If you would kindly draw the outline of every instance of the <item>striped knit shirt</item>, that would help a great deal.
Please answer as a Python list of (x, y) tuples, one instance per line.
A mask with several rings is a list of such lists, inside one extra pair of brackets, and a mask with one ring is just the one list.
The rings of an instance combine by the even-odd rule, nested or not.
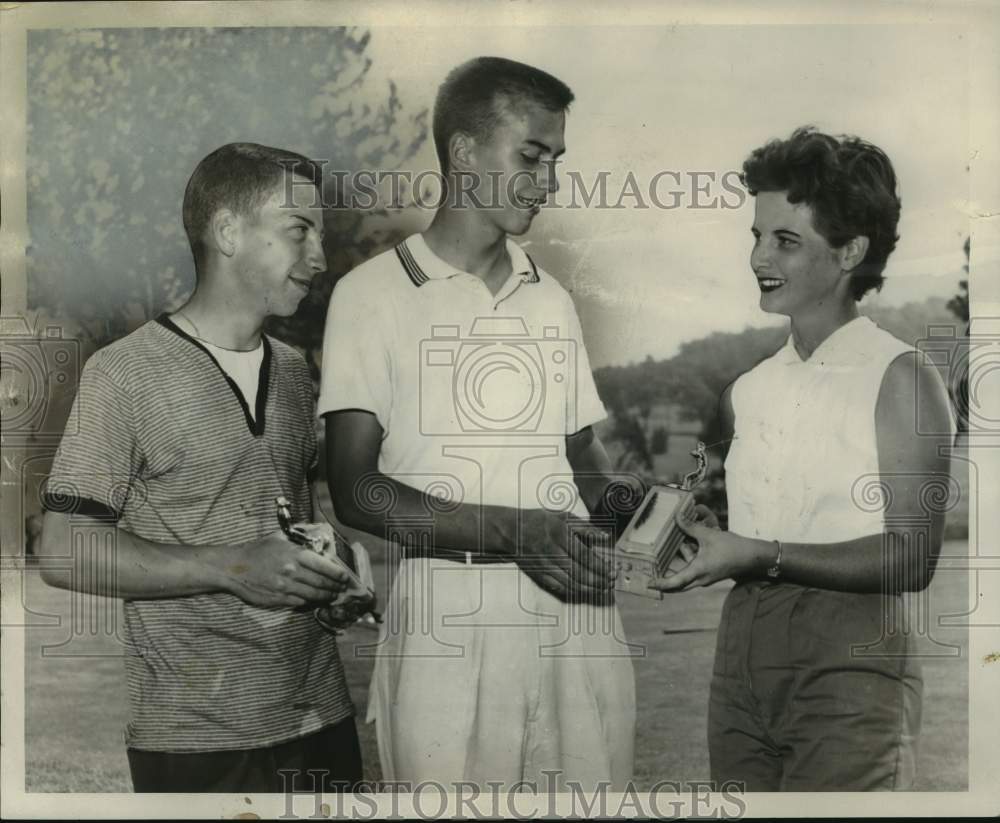
[[(312, 386), (305, 361), (293, 348), (266, 336), (254, 416), (242, 395), (205, 348), (163, 316), (94, 354), (83, 370), (71, 420), (54, 461), (45, 499), (46, 509), (110, 519), (135, 536), (156, 542), (186, 545), (228, 545), (238, 554), (241, 545), (261, 538), (277, 529), (275, 496), (288, 497), (295, 520), (309, 520), (312, 513), (307, 475), (316, 460)], [(317, 625), (309, 612), (257, 608), (221, 592), (179, 598), (124, 600), (127, 681), (131, 711), (124, 736), (129, 747), (155, 751), (188, 752), (260, 748), (309, 734), (354, 714), (334, 639)]]

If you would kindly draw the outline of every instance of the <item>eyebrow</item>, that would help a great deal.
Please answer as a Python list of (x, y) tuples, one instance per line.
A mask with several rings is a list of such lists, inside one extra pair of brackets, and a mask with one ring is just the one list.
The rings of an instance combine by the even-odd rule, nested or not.
[(297, 219), (301, 220), (306, 223), (312, 228), (316, 228), (316, 223), (314, 220), (299, 213), (294, 213), (289, 215), (289, 219)]
[[(788, 236), (795, 239), (802, 239), (800, 234), (789, 229), (780, 228), (774, 230), (772, 233), (776, 235), (784, 236)], [(751, 234), (758, 238), (761, 234), (760, 229), (755, 225), (750, 227)]]
[(289, 219), (301, 220), (311, 228), (317, 231), (321, 239), (325, 238), (325, 230), (321, 227), (317, 227), (317, 222), (310, 218), (300, 213), (295, 212), (289, 215)]
[[(552, 151), (551, 147), (544, 143), (533, 139), (527, 139), (523, 142), (538, 148), (542, 151), (551, 153)], [(554, 158), (558, 157), (565, 153), (566, 149), (564, 148), (553, 154)]]

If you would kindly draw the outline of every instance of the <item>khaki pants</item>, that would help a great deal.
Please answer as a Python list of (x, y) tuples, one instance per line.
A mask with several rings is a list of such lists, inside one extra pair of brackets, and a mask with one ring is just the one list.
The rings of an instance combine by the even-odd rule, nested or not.
[(751, 582), (737, 584), (727, 597), (719, 629), (709, 708), (709, 748), (713, 780), (743, 782), (747, 791), (832, 791), (907, 790), (913, 782), (921, 709), (922, 681), (908, 636), (894, 631), (886, 615), (899, 614), (900, 598), (878, 594), (855, 594), (809, 588), (787, 583)]

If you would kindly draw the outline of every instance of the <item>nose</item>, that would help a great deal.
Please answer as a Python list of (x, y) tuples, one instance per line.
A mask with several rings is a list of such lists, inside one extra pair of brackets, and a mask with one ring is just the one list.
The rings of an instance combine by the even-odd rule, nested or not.
[(767, 246), (761, 239), (756, 239), (750, 257), (750, 264), (752, 269), (755, 273), (769, 262), (770, 256)]
[(543, 168), (541, 185), (548, 194), (555, 194), (559, 189), (559, 185), (557, 177), (557, 166), (560, 161), (557, 159), (553, 159), (542, 164)]
[(306, 262), (315, 275), (326, 270), (327, 266), (325, 255), (322, 242), (318, 235), (310, 233), (311, 235), (307, 252)]

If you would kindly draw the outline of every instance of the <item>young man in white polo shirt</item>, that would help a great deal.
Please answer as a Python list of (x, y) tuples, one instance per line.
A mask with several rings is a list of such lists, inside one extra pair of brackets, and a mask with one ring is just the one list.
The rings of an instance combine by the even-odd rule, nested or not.
[(591, 513), (610, 514), (610, 462), (590, 426), (603, 418), (574, 306), (567, 292), (508, 237), (525, 234), (546, 198), (556, 190), (554, 162), (563, 153), (565, 113), (573, 94), (561, 81), (530, 66), (499, 58), (477, 58), (453, 70), (438, 92), (433, 133), (448, 193), (429, 228), (350, 272), (335, 288), (327, 318), (319, 412), (325, 415), (331, 493), (339, 518), (348, 525), (385, 537), (402, 551), (374, 676), (369, 716), (377, 721), (382, 773), (392, 781), (495, 784), (510, 792), (524, 780), (542, 789), (607, 782), (620, 789), (632, 775), (635, 708), (632, 662), (611, 595), (612, 572), (593, 545), (609, 537), (587, 521)]

